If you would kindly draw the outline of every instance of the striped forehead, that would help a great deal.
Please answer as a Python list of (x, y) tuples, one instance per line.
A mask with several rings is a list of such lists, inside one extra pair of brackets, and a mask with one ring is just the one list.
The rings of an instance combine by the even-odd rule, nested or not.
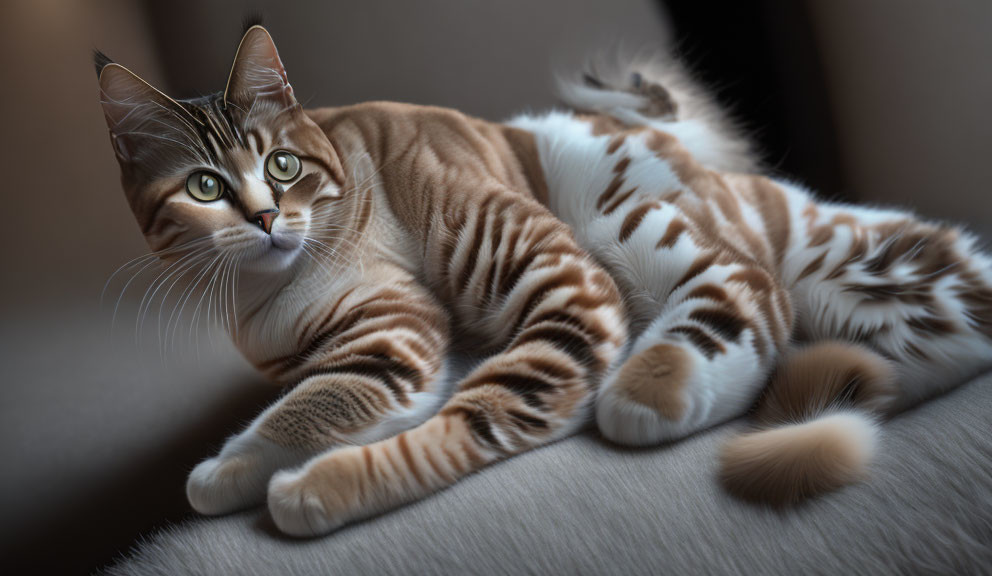
[(197, 131), (205, 151), (215, 163), (220, 164), (229, 151), (239, 148), (248, 149), (243, 127), (234, 116), (235, 110), (223, 106), (222, 94), (216, 94), (205, 98), (187, 102), (191, 113), (198, 122)]

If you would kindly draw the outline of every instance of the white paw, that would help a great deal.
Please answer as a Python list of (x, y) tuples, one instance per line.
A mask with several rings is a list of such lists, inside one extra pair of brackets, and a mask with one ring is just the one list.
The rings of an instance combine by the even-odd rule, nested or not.
[(259, 472), (243, 457), (222, 458), (216, 457), (204, 461), (195, 467), (188, 479), (186, 487), (187, 498), (190, 504), (197, 512), (207, 515), (217, 515), (229, 513), (263, 503), (265, 499), (265, 478), (259, 478)]
[(598, 399), (596, 407), (596, 416), (597, 426), (603, 436), (616, 443), (629, 446), (651, 446), (683, 437), (687, 434), (686, 427), (683, 423), (665, 418), (656, 409), (634, 402), (611, 390), (606, 390)]
[(301, 471), (282, 471), (275, 474), (271, 479), (268, 490), (268, 505), (272, 518), (279, 529), (287, 535), (299, 537), (310, 537), (329, 533), (341, 526), (344, 522), (335, 522), (329, 518), (312, 482), (308, 481), (305, 469)]

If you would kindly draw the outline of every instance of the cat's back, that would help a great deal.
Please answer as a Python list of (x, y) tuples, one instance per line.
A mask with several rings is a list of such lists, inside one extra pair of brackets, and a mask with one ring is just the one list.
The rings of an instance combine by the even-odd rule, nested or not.
[(342, 107), (307, 110), (307, 114), (324, 132), (337, 150), (343, 164), (353, 163), (359, 156), (368, 155), (389, 190), (406, 194), (412, 189), (449, 189), (461, 194), (470, 194), (476, 189), (494, 185), (518, 192), (529, 198), (545, 199), (544, 184), (532, 135), (520, 129), (479, 119), (450, 108), (384, 101), (373, 101)]
[[(693, 175), (697, 180), (710, 174), (683, 145), (676, 135), (645, 126), (628, 126), (607, 114), (585, 114), (566, 111), (554, 111), (543, 114), (519, 116), (507, 123), (532, 135), (549, 190), (548, 205), (555, 214), (573, 227), (580, 227), (597, 218), (618, 216), (643, 199), (666, 199), (674, 202), (686, 191), (685, 180)], [(678, 204), (684, 204), (687, 199), (683, 197)]]
[(371, 101), (347, 106), (307, 110), (307, 115), (335, 142), (358, 137), (373, 156), (387, 160), (403, 154), (417, 151), (410, 149), (420, 146), (441, 154), (446, 161), (464, 161), (491, 154), (500, 130), (498, 126), (450, 108), (386, 101)]

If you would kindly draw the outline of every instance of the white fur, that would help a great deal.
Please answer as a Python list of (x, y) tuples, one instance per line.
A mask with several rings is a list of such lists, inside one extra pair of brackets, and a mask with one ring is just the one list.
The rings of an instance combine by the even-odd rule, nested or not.
[[(571, 226), (579, 243), (603, 263), (623, 290), (635, 337), (643, 329), (630, 349), (631, 355), (663, 342), (682, 343), (665, 336), (667, 329), (677, 324), (688, 324), (685, 317), (692, 307), (681, 306), (680, 297), (701, 283), (721, 283), (736, 268), (715, 266), (672, 294), (672, 289), (702, 251), (686, 234), (670, 249), (656, 250), (657, 238), (681, 212), (675, 205), (664, 203), (648, 212), (634, 234), (624, 243), (617, 242), (619, 229), (628, 213), (636, 206), (639, 198), (653, 198), (685, 187), (668, 163), (647, 148), (642, 137), (630, 137), (614, 155), (606, 154), (611, 136), (593, 136), (590, 123), (577, 119), (569, 113), (553, 112), (542, 117), (522, 116), (511, 123), (534, 133), (549, 187), (549, 208)], [(599, 427), (606, 437), (627, 444), (649, 444), (675, 439), (742, 413), (753, 401), (767, 373), (768, 362), (761, 363), (746, 333), (739, 345), (727, 345), (727, 352), (710, 360), (690, 347), (685, 348), (694, 360), (689, 383), (685, 386), (687, 412), (679, 422), (669, 422), (652, 410), (617, 397), (613, 388), (615, 374), (603, 382), (595, 413)], [(614, 177), (613, 166), (623, 156), (632, 159), (626, 168), (624, 190), (636, 186), (639, 191), (609, 215), (602, 215), (595, 202)], [(684, 132), (692, 131), (679, 122), (665, 122), (665, 127)]]
[[(618, 151), (607, 155), (611, 135), (593, 136), (592, 124), (567, 112), (517, 116), (509, 124), (533, 132), (549, 190), (548, 207), (572, 228), (579, 243), (605, 265), (623, 291), (635, 338), (631, 354), (668, 341), (664, 331), (676, 323), (685, 324), (684, 295), (702, 281), (721, 285), (731, 270), (714, 267), (675, 292), (671, 290), (701, 251), (685, 233), (671, 249), (655, 249), (659, 237), (680, 213), (679, 207), (664, 202), (649, 211), (631, 237), (624, 243), (618, 242), (618, 231), (627, 214), (641, 202), (684, 187), (669, 164), (646, 147), (643, 133), (628, 136)], [(913, 215), (897, 210), (818, 203), (806, 189), (779, 180), (789, 206), (790, 236), (777, 280), (790, 292), (800, 332), (815, 338), (857, 339), (859, 330), (884, 323), (894, 327), (870, 343), (896, 360), (902, 408), (951, 386), (992, 363), (992, 344), (970, 321), (952, 287), (957, 274), (948, 275), (936, 286), (937, 306), (943, 317), (955, 318), (957, 332), (941, 336), (923, 335), (907, 326), (906, 319), (921, 313), (920, 306), (897, 302), (882, 306), (866, 303), (864, 295), (844, 289), (847, 282), (870, 283), (872, 279), (857, 261), (849, 265), (842, 276), (829, 280), (824, 277), (847, 258), (856, 231), (838, 225), (830, 243), (809, 248), (807, 209), (815, 203), (818, 208), (817, 224), (827, 223), (837, 214), (853, 215), (860, 226), (911, 219)], [(623, 443), (646, 444), (673, 439), (741, 414), (753, 403), (775, 358), (759, 359), (746, 332), (743, 339), (710, 361), (687, 345), (693, 363), (690, 380), (685, 388), (686, 414), (679, 422), (669, 422), (644, 406), (637, 406), (614, 394), (614, 375), (606, 379), (598, 399), (597, 420), (605, 435)], [(678, 101), (689, 104), (688, 113), (662, 118), (646, 118), (637, 111), (646, 100), (626, 92), (562, 83), (563, 98), (578, 108), (608, 114), (630, 125), (643, 125), (676, 137), (698, 162), (711, 169), (724, 170), (750, 165), (747, 148), (706, 105), (691, 99)], [(615, 175), (613, 169), (620, 158), (629, 158), (622, 191), (636, 186), (638, 191), (607, 216), (596, 203)], [(974, 249), (974, 239), (963, 233), (957, 249), (985, 281), (992, 283), (992, 263)], [(767, 232), (757, 208), (741, 201), (743, 218), (758, 234)], [(799, 281), (799, 276), (815, 259), (827, 254), (821, 270)], [(909, 281), (914, 271), (907, 266), (893, 268), (892, 277)], [(921, 359), (907, 353), (906, 342), (926, 350), (929, 358)], [(744, 313), (758, 314), (744, 297), (735, 300)], [(690, 92), (676, 76), (674, 95)], [(881, 250), (881, 241), (873, 239), (870, 250)], [(719, 222), (721, 210), (712, 210)]]

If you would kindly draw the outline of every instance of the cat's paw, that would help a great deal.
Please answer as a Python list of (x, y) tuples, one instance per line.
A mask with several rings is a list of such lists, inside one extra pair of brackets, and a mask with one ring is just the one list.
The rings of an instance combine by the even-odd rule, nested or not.
[(194, 468), (187, 481), (186, 489), (187, 499), (195, 511), (206, 515), (220, 515), (262, 504), (265, 500), (266, 478), (259, 478), (255, 468), (246, 456), (224, 457), (211, 458), (202, 462)]
[(362, 474), (361, 468), (362, 464), (358, 448), (346, 448), (316, 459), (299, 470), (278, 472), (272, 477), (268, 491), (268, 508), (277, 527), (288, 535), (300, 537), (311, 537), (330, 533), (352, 520), (363, 517), (360, 486)]
[(282, 471), (274, 475), (270, 483), (268, 495), (268, 506), (272, 517), (277, 527), (285, 534), (298, 537), (310, 537), (329, 533), (340, 525), (331, 521), (316, 490), (305, 481), (301, 472)]
[(681, 437), (686, 433), (683, 423), (693, 400), (690, 388), (694, 365), (692, 354), (680, 346), (671, 344), (658, 344), (631, 356), (621, 367), (611, 380), (606, 383), (597, 401), (596, 412), (597, 425), (604, 436), (617, 443), (628, 445), (651, 445)]

